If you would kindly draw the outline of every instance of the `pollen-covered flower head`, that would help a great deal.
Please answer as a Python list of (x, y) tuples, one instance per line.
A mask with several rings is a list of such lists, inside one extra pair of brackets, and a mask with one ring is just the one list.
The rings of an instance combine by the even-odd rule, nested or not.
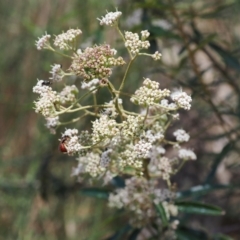
[(162, 54), (157, 51), (152, 55), (152, 58), (156, 61), (161, 59)]
[(91, 152), (89, 154), (88, 152), (85, 156), (81, 156), (77, 158), (78, 162), (79, 162), (78, 166), (75, 170), (75, 175), (82, 174), (86, 173), (93, 177), (96, 177), (103, 174), (106, 170), (106, 168), (100, 165), (101, 156), (97, 153)]
[(68, 86), (64, 87), (64, 88), (59, 94), (61, 104), (72, 103), (74, 103), (76, 100), (76, 95), (78, 92), (78, 88), (74, 85), (70, 86)]
[(75, 49), (76, 47), (75, 41), (77, 37), (81, 34), (82, 34), (82, 31), (79, 29), (70, 29), (66, 32), (63, 32), (63, 33), (56, 36), (54, 41), (54, 45), (58, 47), (62, 50), (66, 50)]
[(142, 41), (140, 38), (138, 34), (136, 33), (134, 33), (127, 31), (125, 33), (125, 47), (127, 47), (133, 55), (138, 54), (141, 49), (147, 49), (151, 46), (150, 45), (149, 41), (145, 41), (145, 40), (149, 35), (148, 31), (142, 31)]
[(196, 155), (192, 150), (186, 149), (180, 149), (178, 155), (180, 159), (187, 160), (195, 160), (197, 159)]
[(38, 50), (47, 49), (49, 46), (50, 45), (49, 40), (51, 37), (52, 36), (46, 33), (45, 35), (44, 35), (36, 41), (36, 45)]
[(51, 66), (53, 67), (52, 68), (50, 72), (52, 75), (52, 77), (50, 79), (54, 82), (60, 82), (62, 79), (64, 75), (63, 70), (62, 72), (61, 65), (59, 64), (55, 64)]
[(109, 195), (109, 206), (114, 207), (119, 209), (124, 208), (131, 213), (130, 215), (130, 222), (132, 225), (140, 227), (143, 226), (151, 221), (151, 218), (157, 217), (157, 215), (153, 203), (157, 204), (161, 202), (165, 202), (164, 206), (169, 214), (167, 217), (170, 217), (170, 215), (175, 215), (176, 217), (177, 211), (173, 204), (169, 204), (164, 200), (168, 199), (172, 199), (175, 195), (167, 189), (161, 189), (157, 188), (155, 181), (147, 181), (146, 179), (137, 177), (133, 177), (125, 181), (126, 186), (123, 188), (119, 188)]
[(186, 110), (190, 110), (191, 106), (191, 104), (190, 104), (192, 100), (191, 95), (190, 97), (187, 93), (180, 90), (181, 91), (176, 91), (171, 94), (171, 97), (174, 102), (178, 105), (178, 107), (182, 108)]
[[(35, 111), (36, 113), (40, 113), (45, 117), (50, 117), (54, 116), (56, 112), (56, 107), (58, 103), (59, 105), (60, 100), (59, 96), (56, 91), (53, 91), (51, 87), (47, 87), (49, 88), (42, 88), (42, 93), (40, 93), (40, 97), (37, 101), (33, 102), (35, 103)], [(35, 87), (34, 92), (38, 91), (39, 89), (37, 90)]]
[(116, 52), (111, 49), (109, 45), (105, 44), (103, 45), (91, 47), (86, 48), (83, 52), (79, 54), (75, 54), (72, 64), (69, 69), (75, 74), (80, 76), (87, 82), (93, 79), (99, 79), (108, 78), (112, 73), (112, 67), (122, 65), (125, 63), (122, 57), (114, 58), (115, 53)]
[(190, 137), (188, 133), (186, 133), (186, 131), (182, 129), (180, 129), (176, 130), (173, 134), (175, 136), (177, 141), (180, 142), (188, 142)]
[(100, 19), (97, 19), (100, 21), (100, 25), (103, 25), (112, 26), (116, 25), (118, 20), (122, 14), (122, 12), (118, 11), (114, 12), (108, 12), (105, 16)]
[(58, 126), (59, 122), (59, 116), (55, 116), (57, 117), (50, 117), (46, 118), (47, 123), (45, 125), (50, 131), (53, 135), (54, 134), (56, 133), (56, 127)]
[(130, 100), (134, 103), (139, 105), (142, 106), (150, 106), (156, 104), (158, 104), (160, 100), (161, 99), (165, 97), (169, 96), (170, 92), (168, 89), (164, 89), (164, 90), (159, 89), (159, 85), (160, 85), (158, 82), (150, 80), (149, 78), (146, 78), (143, 83), (143, 86), (139, 88), (131, 98)]
[(101, 117), (93, 122), (93, 127), (92, 140), (94, 144), (100, 143), (104, 145), (107, 142), (111, 141), (112, 138), (120, 133), (120, 131), (117, 125), (117, 123), (114, 119), (110, 119), (107, 115), (101, 115)]

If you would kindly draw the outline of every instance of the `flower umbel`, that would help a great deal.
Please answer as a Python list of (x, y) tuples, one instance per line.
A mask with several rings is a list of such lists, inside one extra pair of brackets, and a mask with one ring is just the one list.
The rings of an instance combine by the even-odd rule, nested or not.
[[(147, 38), (151, 35), (148, 30), (144, 30), (139, 34), (126, 31), (122, 33), (118, 25), (118, 21), (122, 13), (116, 10), (107, 14), (99, 19), (101, 25), (111, 26), (116, 28), (129, 56), (125, 58), (117, 56), (118, 51), (107, 44), (94, 45), (84, 48), (79, 48), (79, 37), (83, 32), (79, 29), (72, 29), (55, 36), (52, 46), (50, 42), (51, 36), (46, 34), (36, 42), (37, 50), (48, 49), (68, 59), (68, 69), (64, 70), (60, 64), (53, 64), (50, 72), (51, 76), (49, 80), (39, 80), (32, 90), (40, 97), (34, 102), (36, 113), (42, 114), (46, 121), (46, 127), (53, 133), (57, 133), (58, 128), (70, 124), (77, 128), (67, 128), (60, 138), (59, 150), (69, 155), (77, 155), (78, 165), (72, 170), (72, 176), (77, 176), (83, 183), (86, 178), (88, 183), (93, 184), (98, 181), (105, 185), (114, 183), (116, 188), (108, 196), (109, 207), (127, 210), (130, 224), (138, 228), (157, 226), (159, 234), (167, 239), (173, 239), (179, 221), (175, 219), (178, 215), (178, 209), (175, 203), (175, 194), (173, 190), (172, 176), (178, 172), (186, 161), (196, 159), (196, 154), (191, 150), (182, 147), (182, 143), (187, 144), (190, 138), (189, 134), (182, 129), (171, 132), (172, 122), (180, 118), (179, 109), (190, 110), (192, 98), (182, 90), (172, 91), (166, 88), (160, 88), (161, 79), (153, 80), (147, 77), (140, 81), (138, 89), (129, 88), (125, 93), (125, 88), (133, 85), (131, 80), (135, 75), (129, 75), (133, 61), (140, 56), (149, 57), (152, 62), (161, 58), (161, 54), (157, 51), (153, 54), (143, 52), (151, 46)], [(114, 67), (125, 65), (125, 59), (128, 66), (123, 67), (123, 72), (114, 75)], [(157, 211), (158, 207), (165, 212), (165, 224)], [(121, 188), (117, 188), (116, 179), (122, 181)]]

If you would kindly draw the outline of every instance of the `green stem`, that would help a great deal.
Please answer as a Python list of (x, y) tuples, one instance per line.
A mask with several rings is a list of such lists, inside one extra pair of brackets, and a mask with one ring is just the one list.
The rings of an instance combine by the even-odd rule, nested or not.
[(73, 58), (72, 57), (63, 53), (57, 51), (49, 45), (48, 46), (47, 50), (48, 48), (50, 51), (54, 51), (53, 52), (65, 57), (69, 58)]
[(174, 175), (175, 174), (181, 170), (181, 169), (184, 165), (186, 161), (183, 160), (179, 166), (177, 170), (174, 171)]
[[(124, 36), (120, 29), (119, 30), (119, 26), (117, 24), (116, 28), (122, 39), (125, 44), (125, 40), (126, 41)], [(128, 47), (126, 47), (128, 52), (131, 59), (133, 59), (133, 57)]]
[(62, 110), (64, 111), (58, 112), (57, 111), (57, 115), (58, 115), (62, 114), (66, 112), (71, 113), (79, 111), (86, 109), (98, 107), (104, 107), (102, 108), (111, 107), (110, 105), (90, 105), (82, 107), (80, 104), (77, 104), (81, 106), (81, 107), (74, 109), (71, 110), (67, 109)]
[(100, 88), (100, 86), (97, 87), (89, 91), (83, 95), (83, 96), (76, 100), (76, 102), (79, 102), (80, 101), (88, 95), (93, 92)]
[(88, 115), (86, 112), (85, 114), (79, 117), (67, 122), (62, 122), (58, 125), (60, 126), (61, 125), (67, 125), (78, 121)]
[(123, 78), (120, 86), (118, 92), (121, 92), (122, 88), (123, 89), (126, 79), (128, 73), (131, 65), (133, 62), (135, 58), (136, 57), (132, 58), (128, 64), (128, 65)]

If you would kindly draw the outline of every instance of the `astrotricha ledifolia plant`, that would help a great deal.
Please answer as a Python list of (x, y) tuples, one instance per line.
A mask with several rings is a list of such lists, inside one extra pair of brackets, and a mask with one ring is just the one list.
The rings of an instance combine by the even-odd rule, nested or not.
[[(85, 178), (94, 178), (106, 185), (111, 183), (116, 176), (122, 177), (125, 181), (125, 187), (118, 188), (109, 194), (108, 205), (112, 208), (124, 209), (128, 214), (130, 225), (140, 228), (156, 223), (161, 232), (162, 219), (157, 210), (156, 206), (161, 206), (165, 213), (168, 223), (167, 234), (173, 234), (179, 222), (177, 219), (178, 209), (174, 203), (175, 195), (171, 181), (171, 176), (177, 173), (186, 161), (197, 159), (194, 152), (181, 146), (184, 143), (189, 141), (189, 135), (184, 129), (178, 129), (172, 132), (175, 141), (170, 141), (166, 138), (165, 134), (171, 123), (179, 118), (179, 109), (190, 110), (192, 98), (185, 91), (179, 90), (160, 89), (160, 83), (147, 78), (139, 79), (142, 83), (141, 87), (131, 94), (122, 91), (128, 79), (128, 74), (135, 59), (140, 56), (150, 57), (154, 61), (160, 60), (162, 54), (157, 51), (153, 54), (143, 52), (151, 46), (148, 40), (150, 33), (144, 29), (140, 34), (127, 31), (122, 32), (119, 27), (119, 20), (122, 15), (121, 11), (109, 12), (103, 17), (99, 19), (100, 24), (115, 28), (128, 52), (129, 56), (126, 60), (117, 55), (117, 51), (106, 43), (80, 49), (78, 41), (82, 33), (81, 29), (71, 29), (53, 37), (51, 44), (51, 35), (46, 34), (35, 42), (38, 50), (46, 49), (67, 57), (70, 61), (68, 69), (62, 69), (61, 64), (54, 64), (50, 72), (52, 76), (47, 80), (38, 80), (32, 91), (40, 96), (35, 102), (35, 112), (42, 114), (51, 133), (56, 133), (57, 126), (66, 124), (60, 121), (63, 114), (78, 113), (80, 117), (72, 119), (71, 124), (81, 120), (89, 115), (93, 117), (91, 132), (84, 129), (67, 129), (62, 133), (60, 141), (60, 150), (66, 154), (75, 156), (78, 164), (72, 171), (72, 176), (80, 176), (81, 181)], [(99, 105), (96, 92), (103, 88), (107, 89), (110, 94), (109, 101)], [(114, 67), (123, 67), (126, 71), (118, 85), (111, 76)], [(66, 78), (81, 78), (81, 86), (61, 84)], [(137, 106), (135, 111), (129, 111), (123, 107), (123, 102), (129, 100)], [(83, 100), (90, 95), (94, 97), (91, 105), (83, 105)], [(57, 84), (64, 87), (60, 92), (54, 91), (53, 87)], [(165, 188), (159, 188), (159, 181), (165, 181)], [(79, 96), (79, 88), (84, 89), (85, 93)], [(172, 157), (167, 157), (170, 150)]]

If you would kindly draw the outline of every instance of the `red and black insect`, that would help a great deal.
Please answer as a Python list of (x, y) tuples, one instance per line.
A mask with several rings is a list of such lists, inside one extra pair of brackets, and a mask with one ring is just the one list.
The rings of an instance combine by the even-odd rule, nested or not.
[(70, 139), (70, 137), (68, 136), (63, 136), (60, 141), (59, 148), (60, 151), (63, 152), (67, 152), (67, 148), (66, 145)]

